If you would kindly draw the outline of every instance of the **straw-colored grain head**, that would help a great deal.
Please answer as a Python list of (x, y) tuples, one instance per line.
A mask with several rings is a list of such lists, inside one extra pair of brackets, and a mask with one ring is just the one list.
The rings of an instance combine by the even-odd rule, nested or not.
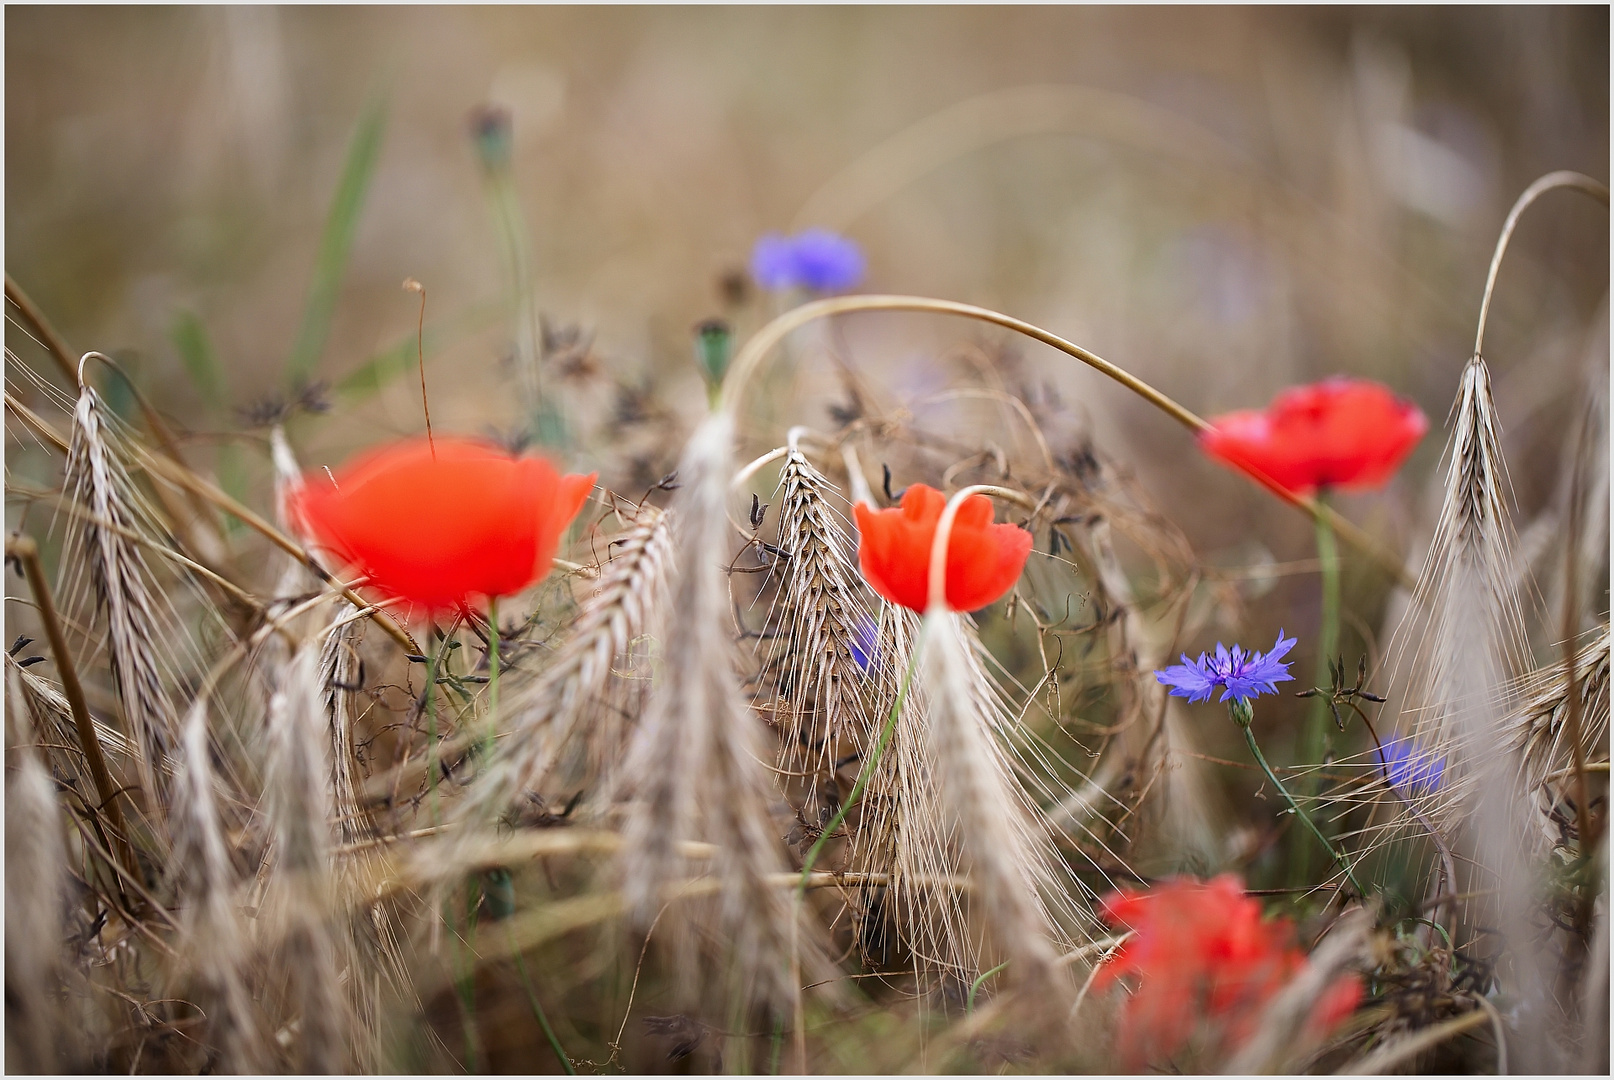
[(70, 609), (82, 586), (75, 578), (80, 568), (87, 568), (95, 608), (105, 613), (107, 655), (124, 718), (138, 752), (137, 767), (145, 802), (154, 807), (164, 791), (163, 758), (177, 740), (177, 720), (167, 687), (175, 672), (164, 670), (176, 650), (152, 648), (154, 642), (182, 643), (183, 636), (169, 599), (154, 581), (144, 553), (132, 537), (150, 533), (149, 520), (115, 443), (119, 436), (95, 390), (85, 383), (75, 407), (63, 489), (87, 514), (72, 518), (63, 565), (68, 575), (59, 589)]
[(302, 1072), (340, 1072), (351, 1066), (353, 1019), (341, 986), (339, 961), (341, 944), (334, 925), (335, 881), (331, 873), (334, 811), (331, 795), (330, 729), (319, 679), (321, 646), (317, 639), (299, 643), (272, 685), (267, 717), (270, 760), (266, 771), (264, 797), (273, 837), (264, 919), (276, 959), (288, 974), (289, 1006), (298, 1019), (295, 1059)]
[(949, 627), (934, 620), (920, 641), (920, 618), (902, 609), (887, 606), (881, 617), (880, 711), (888, 718), (910, 663), (917, 665), (882, 757), (854, 817), (847, 863), (852, 870), (886, 882), (863, 890), (859, 939), (868, 965), (888, 969), (900, 961), (899, 942), (922, 990), (965, 989), (1004, 960), (1016, 960), (1005, 973), (1006, 984), (1065, 992), (1052, 964), (1059, 954), (1088, 940), (1096, 926), (1087, 893), (1063, 855), (1077, 846), (1048, 811), (1073, 795), (1049, 745), (1010, 707), (987, 670), (989, 660), (966, 617), (948, 616)]
[(240, 881), (226, 838), (230, 824), (223, 817), (209, 729), (210, 710), (207, 696), (198, 696), (187, 713), (182, 730), (171, 817), (174, 840), (170, 874), (187, 897), (182, 924), (185, 961), (194, 966), (200, 982), (199, 992), (210, 1011), (209, 1042), (216, 1048), (223, 1067), (248, 1073), (265, 1067), (267, 1060), (259, 1013), (248, 990), (246, 964), (250, 951), (250, 931), (241, 909)]
[(931, 614), (922, 627), (922, 678), (927, 709), (927, 745), (934, 767), (940, 803), (956, 829), (962, 861), (997, 956), (1011, 964), (1011, 978), (1042, 991), (1058, 987), (1056, 940), (1061, 936), (1038, 889), (1048, 877), (1013, 775), (983, 714), (977, 709), (978, 697), (972, 685), (969, 649), (955, 614)]
[[(1474, 895), (1458, 905), (1457, 948), (1473, 948), (1487, 927), (1501, 930), (1501, 980), (1533, 1016), (1545, 1007), (1546, 977), (1529, 930), (1535, 885), (1528, 863), (1536, 815), (1519, 783), (1518, 758), (1508, 739), (1506, 717), (1512, 714), (1526, 650), (1515, 563), (1515, 542), (1508, 509), (1508, 481), (1488, 369), (1477, 354), (1464, 369), (1450, 419), (1444, 494), (1433, 538), (1409, 607), (1389, 647), (1391, 684), (1402, 696), (1400, 730), (1416, 737), (1418, 750), (1444, 762), (1441, 781), (1421, 799), (1423, 815), (1465, 856), (1458, 869), (1464, 880), (1430, 887)], [(1385, 806), (1410, 832), (1412, 811), (1386, 793)], [(1544, 1065), (1547, 1043), (1531, 1036), (1522, 1059)]]
[(63, 841), (63, 825), (51, 778), (40, 759), (21, 683), (22, 669), (7, 663), (5, 815), (6, 1033), (5, 1065), (8, 1071), (49, 1073), (58, 1069), (65, 1047), (66, 1017), (59, 1001), (64, 910), (67, 902), (67, 866)]
[(873, 661), (873, 623), (864, 589), (855, 569), (854, 548), (843, 517), (830, 500), (840, 493), (797, 447), (790, 447), (781, 470), (776, 496), (779, 506), (778, 542), (784, 554), (778, 591), (758, 651), (764, 655), (764, 683), (772, 693), (772, 709), (780, 731), (779, 764), (785, 770), (823, 770), (839, 755), (844, 738), (862, 739), (873, 727), (865, 702), (866, 669)]
[(552, 807), (579, 804), (585, 817), (606, 814), (627, 738), (625, 718), (639, 713), (645, 680), (634, 668), (633, 650), (664, 608), (671, 557), (671, 517), (652, 506), (638, 509), (626, 531), (609, 543), (610, 558), (601, 566), (598, 581), (584, 599), (569, 636), (540, 675), (514, 691), (500, 709), (503, 733), (485, 772), (479, 776), (458, 814), (462, 820), (485, 823), (525, 806)]
[[(760, 723), (742, 697), (724, 565), (733, 543), (724, 506), (731, 473), (732, 420), (722, 413), (707, 419), (689, 441), (678, 471), (680, 487), (673, 505), (671, 599), (655, 629), (662, 661), (656, 687), (629, 753), (622, 789), (628, 801), (619, 865), (625, 898), (639, 927), (648, 927), (667, 906), (658, 935), (672, 935), (685, 997), (694, 997), (702, 984), (733, 999), (765, 1005), (777, 1017), (789, 1016), (800, 984), (792, 978), (792, 941), (797, 942), (804, 970), (813, 970), (810, 934), (793, 932), (793, 911), (787, 894), (769, 879), (784, 868), (773, 792), (763, 763), (769, 755)], [(676, 899), (698, 868), (680, 852), (679, 843), (690, 839), (715, 845), (711, 869), (721, 888), (714, 906)], [(718, 944), (710, 963), (694, 945), (694, 923), (705, 923)]]

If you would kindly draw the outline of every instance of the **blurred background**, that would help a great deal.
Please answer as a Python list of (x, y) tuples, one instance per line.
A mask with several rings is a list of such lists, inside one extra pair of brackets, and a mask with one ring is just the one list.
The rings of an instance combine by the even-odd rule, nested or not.
[[(111, 352), (181, 432), (189, 453), (262, 505), (268, 473), (261, 418), (310, 381), (332, 411), (293, 430), (304, 464), (336, 463), (359, 446), (422, 428), (414, 356), (419, 296), (399, 289), (405, 277), (425, 283), (427, 376), (438, 430), (517, 430), (508, 268), (520, 253), (568, 432), (564, 456), (626, 493), (663, 475), (704, 404), (691, 328), (707, 316), (728, 317), (743, 338), (780, 305), (748, 283), (744, 267), (758, 235), (820, 225), (853, 237), (868, 256), (867, 290), (931, 295), (993, 307), (1055, 331), (1124, 366), (1202, 414), (1263, 405), (1284, 386), (1341, 372), (1380, 379), (1422, 404), (1434, 430), (1388, 492), (1343, 499), (1344, 512), (1405, 550), (1427, 526), (1426, 498), (1458, 372), (1470, 354), (1487, 263), (1508, 205), (1536, 175), (1565, 167), (1608, 178), (1608, 11), (1606, 7), (1430, 8), (258, 8), (11, 8), (6, 15), (6, 269), (75, 347)], [(967, 324), (912, 316), (860, 316), (838, 324), (842, 350), (895, 407), (1004, 370), (1010, 387), (1057, 393), (1212, 566), (1274, 565), (1273, 619), (1315, 618), (1316, 574), (1280, 568), (1312, 557), (1310, 522), (1199, 457), (1179, 427), (1064, 357)], [(1551, 507), (1568, 420), (1606, 376), (1608, 215), (1589, 200), (1555, 192), (1524, 220), (1502, 274), (1487, 340), (1522, 528)], [(771, 394), (751, 418), (762, 449), (794, 422), (826, 427), (838, 390), (826, 380), (819, 393)], [(1372, 637), (1388, 592), (1347, 567), (1348, 624)], [(48, 484), (55, 461), (13, 433), (6, 460), (13, 477)], [(8, 321), (7, 345), (51, 378), (43, 351)], [(974, 370), (956, 357), (960, 345), (981, 345)]]

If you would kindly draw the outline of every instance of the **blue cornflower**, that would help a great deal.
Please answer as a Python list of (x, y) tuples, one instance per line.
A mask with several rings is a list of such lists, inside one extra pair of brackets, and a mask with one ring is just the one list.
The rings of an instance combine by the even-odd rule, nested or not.
[(1396, 736), (1384, 743), (1382, 753), (1376, 748), (1373, 755), (1387, 772), (1390, 785), (1404, 797), (1417, 797), (1431, 794), (1441, 787), (1446, 760), (1425, 749), (1411, 736)]
[(1208, 701), (1217, 685), (1224, 688), (1220, 701), (1235, 700), (1241, 702), (1263, 693), (1277, 694), (1276, 682), (1293, 680), (1288, 671), (1290, 665), (1279, 661), (1297, 644), (1294, 638), (1285, 639), (1280, 628), (1277, 642), (1269, 653), (1247, 653), (1237, 644), (1230, 650), (1219, 642), (1213, 659), (1202, 652), (1197, 662), (1190, 662), (1185, 653), (1180, 657), (1184, 663), (1154, 672), (1158, 682), (1171, 687), (1171, 695), (1187, 698), (1189, 702)]
[(858, 621), (854, 639), (851, 644), (853, 660), (860, 670), (866, 673), (877, 663), (880, 651), (877, 625), (873, 619), (867, 616), (861, 616)]
[(763, 288), (773, 291), (801, 288), (820, 293), (836, 292), (854, 287), (862, 280), (865, 268), (864, 257), (857, 244), (851, 240), (824, 229), (809, 229), (793, 237), (772, 233), (762, 236), (755, 245), (751, 259), (751, 271), (754, 278)]

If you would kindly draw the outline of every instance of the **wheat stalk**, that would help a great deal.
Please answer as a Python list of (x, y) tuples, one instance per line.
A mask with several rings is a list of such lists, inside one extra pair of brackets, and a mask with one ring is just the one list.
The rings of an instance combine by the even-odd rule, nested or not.
[(279, 959), (289, 973), (293, 999), (301, 1018), (297, 1036), (300, 1046), (299, 1068), (306, 1072), (340, 1072), (349, 1067), (352, 1023), (338, 973), (339, 946), (330, 924), (334, 893), (331, 871), (331, 819), (329, 732), (319, 674), (320, 649), (308, 641), (296, 648), (271, 693), (267, 717), (270, 758), (265, 781), (265, 800), (274, 838), (273, 867), (267, 904), (285, 927), (277, 934)]
[(975, 707), (968, 651), (956, 614), (937, 613), (926, 616), (922, 661), (927, 712), (927, 746), (933, 758), (942, 801), (957, 825), (959, 845), (980, 898), (985, 922), (997, 946), (1012, 965), (1012, 977), (1029, 985), (1053, 988), (1057, 956), (1053, 943), (1058, 932), (1037, 888), (1048, 875), (1039, 872), (1037, 850), (1027, 839), (1032, 827), (1016, 794), (1013, 777), (998, 751), (984, 718)]
[[(1539, 805), (1556, 801), (1544, 790), (1555, 780), (1562, 782), (1573, 772), (1574, 754), (1568, 743), (1569, 673), (1562, 663), (1553, 662), (1523, 677), (1513, 695), (1521, 704), (1506, 720), (1506, 745), (1518, 762), (1520, 788)], [(1582, 761), (1602, 747), (1606, 756), (1610, 711), (1609, 686), (1610, 632), (1607, 624), (1575, 653), (1573, 690), (1580, 698)], [(1557, 842), (1557, 829), (1544, 817), (1540, 823), (1547, 843)]]

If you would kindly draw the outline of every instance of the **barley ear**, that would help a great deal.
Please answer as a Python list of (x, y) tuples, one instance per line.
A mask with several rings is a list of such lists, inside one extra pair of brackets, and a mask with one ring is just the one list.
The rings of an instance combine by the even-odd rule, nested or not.
[(21, 688), (21, 669), (8, 663), (6, 726), (7, 766), (5, 784), (5, 900), (6, 1066), (9, 1072), (55, 1073), (66, 1048), (66, 1018), (58, 1002), (64, 937), (63, 914), (67, 900), (67, 868), (60, 813), (53, 784), (40, 759), (28, 721), (30, 713)]
[(1013, 781), (988, 743), (992, 736), (975, 708), (970, 684), (968, 649), (955, 614), (938, 610), (926, 616), (923, 651), (923, 678), (929, 715), (928, 737), (942, 803), (954, 820), (976, 895), (993, 940), (1011, 964), (1011, 977), (1025, 985), (1056, 990), (1062, 987), (1053, 942), (1056, 933), (1037, 887), (1037, 855), (1026, 841), (1030, 826), (1021, 820), (1025, 812), (1013, 790)]
[[(765, 1004), (775, 1016), (791, 1016), (798, 989), (790, 977), (793, 909), (785, 894), (767, 880), (784, 866), (758, 722), (744, 701), (738, 679), (723, 564), (732, 545), (725, 505), (731, 471), (732, 420), (724, 413), (709, 417), (691, 438), (678, 469), (681, 486), (673, 504), (673, 574), (668, 614), (660, 621), (661, 675), (629, 755), (624, 786), (630, 798), (619, 861), (626, 901), (640, 927), (648, 926), (690, 872), (676, 846), (680, 840), (704, 840), (718, 847), (714, 870), (721, 884), (715, 928), (721, 957), (719, 979), (744, 1001)], [(686, 982), (694, 973), (692, 944), (686, 931), (680, 966)], [(682, 917), (682, 900), (669, 913), (675, 922)]]
[(209, 1005), (211, 1036), (221, 1056), (221, 1066), (228, 1071), (257, 1072), (267, 1067), (268, 1061), (256, 1009), (247, 985), (246, 959), (250, 954), (249, 934), (238, 905), (237, 880), (220, 815), (209, 735), (209, 706), (205, 694), (193, 701), (183, 724), (172, 810), (173, 872), (188, 894), (182, 925), (187, 956), (202, 977), (202, 992)]
[(332, 927), (334, 894), (331, 873), (331, 821), (329, 733), (319, 680), (319, 650), (312, 642), (298, 646), (271, 695), (268, 714), (270, 757), (265, 783), (265, 796), (273, 829), (275, 864), (272, 885), (278, 894), (272, 902), (285, 926), (279, 938), (280, 961), (289, 973), (294, 1003), (302, 1016), (298, 1032), (300, 1070), (321, 1073), (347, 1071), (352, 1021), (339, 977), (338, 944)]
[[(137, 753), (138, 772), (148, 807), (155, 808), (164, 791), (163, 759), (175, 740), (175, 717), (151, 642), (171, 640), (168, 600), (153, 588), (150, 572), (140, 548), (126, 536), (137, 529), (137, 512), (129, 505), (130, 479), (109, 441), (102, 403), (93, 388), (84, 384), (75, 408), (64, 487), (89, 513), (75, 528), (73, 542), (74, 558), (64, 559), (64, 567), (83, 557), (89, 564), (92, 587), (107, 621), (107, 644), (114, 683)], [(152, 813), (149, 820), (160, 822), (164, 815)]]

